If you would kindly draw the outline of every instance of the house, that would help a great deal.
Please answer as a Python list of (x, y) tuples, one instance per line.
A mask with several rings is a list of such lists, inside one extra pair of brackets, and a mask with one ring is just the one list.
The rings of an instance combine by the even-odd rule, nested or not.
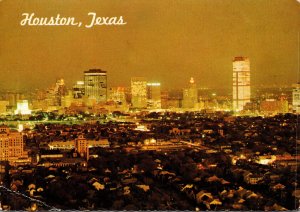
[(270, 186), (270, 189), (274, 191), (284, 190), (286, 187), (286, 186), (280, 183), (275, 184), (277, 185)]
[(123, 184), (127, 185), (128, 184), (132, 184), (138, 181), (137, 180), (136, 178), (126, 178), (121, 180)]
[(269, 206), (265, 206), (264, 209), (266, 211), (287, 211), (287, 209), (275, 203), (273, 205)]
[(10, 185), (11, 190), (16, 191), (18, 191), (21, 186), (23, 186), (23, 180), (15, 179), (17, 180), (13, 179)]
[(219, 197), (220, 195), (221, 199), (225, 200), (223, 199), (230, 199), (234, 197), (234, 192), (235, 194), (234, 190), (230, 190), (228, 191), (224, 189), (223, 191), (219, 193)]
[(246, 183), (253, 185), (257, 184), (263, 180), (263, 175), (259, 174), (251, 174), (253, 173), (245, 175), (244, 174), (244, 179)]
[(204, 129), (202, 132), (206, 134), (212, 134), (213, 132), (213, 130), (211, 129)]
[(204, 203), (209, 210), (212, 209), (213, 209), (217, 206), (223, 205), (222, 204), (222, 202), (218, 199), (210, 199), (206, 201), (204, 201)]
[(213, 199), (213, 198), (212, 194), (203, 190), (199, 192), (196, 194), (196, 199), (197, 203), (201, 203), (206, 200), (209, 199)]
[(300, 190), (298, 187), (297, 189), (293, 191), (292, 196), (293, 196), (300, 200)]
[(149, 191), (150, 189), (149, 185), (136, 185), (136, 187), (140, 188), (145, 192)]
[(100, 183), (97, 181), (96, 181), (92, 184), (97, 191), (105, 189), (105, 185)]
[(194, 185), (192, 184), (188, 184), (184, 186), (181, 190), (181, 191), (185, 191), (186, 189), (190, 189), (194, 187)]

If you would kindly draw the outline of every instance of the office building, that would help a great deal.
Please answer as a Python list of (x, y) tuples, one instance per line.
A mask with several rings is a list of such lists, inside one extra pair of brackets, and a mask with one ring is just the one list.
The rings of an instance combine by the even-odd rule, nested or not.
[(19, 100), (17, 103), (17, 108), (14, 113), (16, 114), (25, 115), (29, 115), (31, 114), (31, 110), (29, 110), (28, 100)]
[(125, 91), (125, 87), (113, 87), (109, 89), (109, 100), (115, 102), (117, 104), (122, 105), (126, 104), (126, 98)]
[(161, 109), (161, 84), (157, 82), (152, 82), (154, 83), (147, 83), (147, 108), (152, 109)]
[(22, 133), (16, 131), (12, 131), (6, 126), (1, 124), (0, 129), (0, 161), (4, 161), (15, 162), (21, 158), (28, 158), (27, 152), (24, 151), (24, 144), (23, 137)]
[(237, 112), (243, 110), (243, 108), (246, 104), (250, 102), (250, 97), (251, 93), (250, 88), (250, 62), (248, 58), (246, 57), (235, 57), (233, 61), (233, 111)]
[(73, 94), (73, 98), (75, 99), (79, 99), (83, 98), (85, 89), (84, 85), (84, 81), (77, 81), (75, 85), (74, 85), (72, 90)]
[(107, 72), (100, 69), (91, 69), (89, 70), (84, 72), (84, 90), (85, 96), (86, 98), (95, 100), (98, 103), (103, 103), (107, 101)]
[(9, 105), (9, 101), (4, 100), (0, 100), (0, 114), (5, 114), (7, 111), (7, 109)]
[(275, 115), (279, 113), (288, 113), (288, 101), (283, 99), (281, 100), (271, 99), (267, 99), (261, 102), (260, 103), (260, 111), (262, 114), (271, 115)]
[(75, 143), (74, 148), (75, 146), (75, 152), (77, 152), (82, 157), (86, 158), (88, 161), (89, 155), (89, 147), (88, 142), (84, 137), (83, 135), (79, 135), (79, 137), (75, 139)]
[(197, 86), (195, 82), (193, 77), (192, 76), (189, 82), (189, 87), (183, 90), (183, 94), (182, 107), (188, 109), (193, 109), (197, 107), (198, 99), (198, 93)]
[(57, 106), (62, 106), (62, 99), (67, 93), (67, 89), (63, 79), (58, 79), (55, 85), (54, 92), (54, 105)]
[(292, 104), (293, 112), (296, 113), (300, 113), (300, 83), (295, 84), (293, 85), (292, 98)]
[(147, 82), (145, 78), (141, 77), (136, 77), (131, 79), (131, 99), (132, 107), (135, 108), (146, 108), (147, 106)]

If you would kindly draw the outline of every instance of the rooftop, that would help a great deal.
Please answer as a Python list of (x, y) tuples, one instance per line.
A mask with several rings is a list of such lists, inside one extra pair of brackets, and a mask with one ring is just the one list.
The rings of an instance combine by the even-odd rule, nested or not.
[(89, 69), (88, 71), (84, 71), (85, 75), (87, 73), (91, 74), (92, 73), (108, 73), (106, 71), (99, 69)]
[(238, 61), (242, 61), (249, 60), (248, 57), (238, 56), (234, 58), (233, 61), (233, 62)]

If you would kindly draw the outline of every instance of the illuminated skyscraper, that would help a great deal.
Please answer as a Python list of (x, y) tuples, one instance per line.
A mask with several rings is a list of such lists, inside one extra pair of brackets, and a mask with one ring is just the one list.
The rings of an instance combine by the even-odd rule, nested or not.
[(29, 110), (28, 100), (19, 100), (17, 103), (17, 108), (14, 113), (17, 114), (25, 115), (29, 115), (31, 114), (31, 110)]
[(75, 99), (79, 99), (83, 97), (84, 96), (84, 92), (85, 88), (84, 85), (84, 81), (77, 81), (75, 85), (73, 87), (73, 91), (72, 89), (73, 94), (73, 98)]
[(58, 79), (55, 85), (54, 92), (54, 99), (55, 97), (54, 104), (57, 106), (61, 106), (62, 104), (62, 98), (67, 94), (67, 90), (63, 79), (59, 79), (59, 81)]
[(292, 93), (292, 102), (293, 112), (298, 113), (300, 113), (300, 83), (296, 83), (298, 84), (294, 84), (293, 87), (294, 87)]
[(233, 61), (233, 110), (236, 111), (241, 111), (246, 104), (246, 103), (250, 102), (250, 97), (251, 93), (250, 88), (250, 62), (248, 58), (246, 57), (235, 57)]
[(147, 82), (145, 78), (141, 77), (136, 77), (131, 79), (131, 93), (132, 97), (131, 99), (132, 107), (135, 108), (146, 108), (147, 106)]
[(161, 87), (160, 83), (156, 83), (158, 82), (154, 83), (147, 83), (147, 107), (153, 109), (160, 109), (161, 107)]
[(85, 96), (89, 98), (90, 99), (94, 99), (98, 102), (106, 102), (107, 100), (107, 72), (100, 69), (91, 69), (89, 70), (84, 72), (84, 80)]
[(184, 108), (188, 108), (193, 109), (191, 108), (196, 108), (196, 105), (198, 101), (198, 92), (196, 84), (193, 77), (191, 77), (188, 88), (183, 90), (183, 96), (182, 107)]
[(121, 105), (122, 104), (126, 104), (126, 98), (125, 91), (125, 87), (114, 87), (109, 89), (110, 93), (109, 91), (110, 96), (109, 94), (109, 100)]

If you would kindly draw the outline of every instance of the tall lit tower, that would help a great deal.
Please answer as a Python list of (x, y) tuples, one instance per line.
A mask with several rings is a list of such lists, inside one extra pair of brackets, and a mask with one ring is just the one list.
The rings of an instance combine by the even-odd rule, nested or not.
[(235, 57), (233, 61), (233, 110), (236, 111), (241, 111), (246, 104), (246, 103), (250, 102), (250, 94), (251, 96), (250, 87), (250, 62), (248, 58), (246, 57)]
[(67, 90), (63, 79), (58, 79), (55, 85), (54, 90), (54, 104), (58, 106), (61, 106), (62, 104), (62, 97), (63, 97), (67, 94)]
[(131, 99), (132, 107), (137, 108), (146, 108), (147, 106), (147, 82), (145, 78), (141, 77), (133, 77), (135, 78), (131, 78), (131, 93), (132, 97)]
[(183, 108), (188, 108), (192, 109), (195, 108), (198, 101), (198, 93), (197, 86), (195, 82), (193, 77), (192, 76), (189, 82), (189, 87), (183, 90), (183, 103), (182, 101)]
[(90, 99), (94, 99), (98, 102), (106, 102), (107, 100), (107, 72), (100, 69), (91, 69), (89, 70), (84, 72), (84, 80), (85, 96), (89, 98)]
[(300, 83), (295, 84), (293, 85), (292, 98), (292, 102), (293, 112), (296, 113), (300, 113)]

